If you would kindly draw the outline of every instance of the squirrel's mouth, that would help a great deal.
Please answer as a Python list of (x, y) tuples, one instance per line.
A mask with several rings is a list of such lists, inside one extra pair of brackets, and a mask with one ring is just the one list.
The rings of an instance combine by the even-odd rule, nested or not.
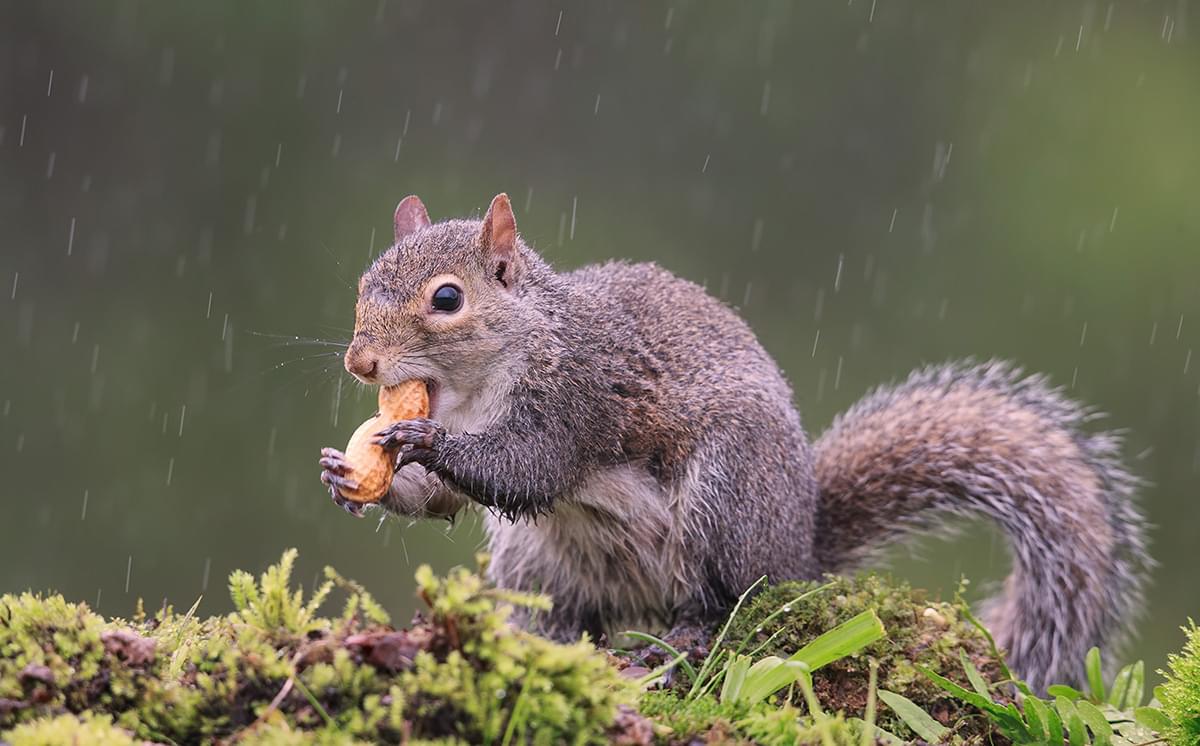
[(439, 385), (434, 379), (425, 379), (429, 401), (429, 419), (437, 419), (439, 399)]

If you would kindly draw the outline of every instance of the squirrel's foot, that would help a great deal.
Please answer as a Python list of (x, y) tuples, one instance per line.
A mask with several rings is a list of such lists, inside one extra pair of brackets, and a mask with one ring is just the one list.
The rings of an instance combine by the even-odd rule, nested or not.
[(417, 463), (432, 471), (439, 449), (446, 436), (445, 428), (438, 422), (424, 418), (419, 418), (398, 422), (377, 433), (376, 443), (387, 450), (399, 450), (400, 457), (397, 463), (397, 469), (411, 463)]
[(351, 469), (342, 452), (332, 448), (322, 448), (322, 457), (319, 462), (323, 469), (320, 478), (322, 482), (329, 488), (332, 501), (351, 515), (362, 517), (362, 505), (342, 496), (341, 490), (352, 491), (358, 488), (357, 482), (346, 475)]

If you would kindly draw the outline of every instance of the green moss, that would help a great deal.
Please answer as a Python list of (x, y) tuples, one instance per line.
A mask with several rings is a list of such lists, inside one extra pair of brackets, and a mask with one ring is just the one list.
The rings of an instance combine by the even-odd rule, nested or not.
[(1189, 625), (1183, 628), (1187, 638), (1184, 648), (1179, 654), (1171, 654), (1168, 658), (1168, 670), (1159, 672), (1167, 679), (1157, 692), (1164, 711), (1172, 720), (1174, 727), (1168, 735), (1170, 743), (1179, 746), (1194, 746), (1200, 743), (1200, 628), (1189, 619)]
[(19, 726), (5, 734), (5, 742), (13, 746), (134, 746), (137, 742), (128, 732), (113, 725), (109, 717), (104, 715), (86, 714), (80, 717), (66, 714), (47, 718)]
[[(64, 713), (93, 712), (116, 735), (123, 728), (142, 740), (198, 743), (238, 736), (241, 742), (347, 744), (445, 739), (474, 742), (603, 743), (620, 705), (633, 703), (635, 691), (591, 644), (560, 645), (517, 629), (506, 622), (515, 606), (549, 608), (544, 598), (503, 593), (487, 588), (477, 576), (459, 569), (442, 581), (424, 567), (418, 572), (419, 592), (430, 608), (429, 617), (405, 631), (386, 626), (387, 615), (363, 589), (333, 572), (310, 599), (289, 584), (295, 553), (289, 552), (256, 581), (246, 573), (234, 573), (229, 584), (236, 612), (202, 621), (166, 608), (153, 618), (106, 621), (80, 604), (70, 604), (59, 596), (3, 596), (0, 603), (0, 731), (34, 720), (37, 728), (69, 727), (74, 718), (54, 719)], [(319, 616), (321, 604), (335, 587), (348, 594), (340, 617)], [(12, 741), (19, 728), (2, 736)]]

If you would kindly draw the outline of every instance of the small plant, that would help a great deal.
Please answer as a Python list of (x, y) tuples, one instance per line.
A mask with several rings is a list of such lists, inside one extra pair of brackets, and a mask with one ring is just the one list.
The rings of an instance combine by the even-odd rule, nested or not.
[[(1050, 686), (1046, 692), (1054, 699), (1043, 699), (1035, 695), (1025, 683), (1015, 678), (1005, 669), (1010, 684), (1020, 693), (1020, 707), (1013, 701), (996, 702), (992, 690), (1006, 684), (988, 685), (966, 656), (962, 655), (962, 666), (972, 689), (967, 689), (931, 670), (922, 670), (938, 686), (958, 699), (979, 709), (1002, 735), (1016, 745), (1052, 744), (1133, 746), (1163, 742), (1158, 732), (1170, 723), (1155, 702), (1144, 707), (1144, 664), (1140, 661), (1122, 668), (1109, 688), (1105, 688), (1099, 649), (1093, 648), (1087, 655), (1085, 663), (1089, 691), (1085, 693), (1064, 685)], [(881, 691), (880, 697), (922, 738), (932, 743), (944, 742), (949, 731), (937, 724), (922, 710), (898, 695)]]

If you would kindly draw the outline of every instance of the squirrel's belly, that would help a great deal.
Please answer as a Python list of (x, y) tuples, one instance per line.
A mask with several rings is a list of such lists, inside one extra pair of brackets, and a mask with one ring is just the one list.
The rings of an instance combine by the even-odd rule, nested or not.
[(576, 620), (599, 620), (609, 632), (630, 628), (657, 628), (671, 624), (671, 611), (691, 586), (691, 563), (686, 561), (684, 539), (676, 515), (691, 481), (665, 487), (638, 464), (605, 468), (586, 481), (574, 494), (559, 501), (553, 512), (529, 523), (511, 523), (491, 515), (488, 520), (492, 554), (491, 574), (500, 585), (520, 589), (538, 589), (554, 600), (556, 622), (569, 626)]

